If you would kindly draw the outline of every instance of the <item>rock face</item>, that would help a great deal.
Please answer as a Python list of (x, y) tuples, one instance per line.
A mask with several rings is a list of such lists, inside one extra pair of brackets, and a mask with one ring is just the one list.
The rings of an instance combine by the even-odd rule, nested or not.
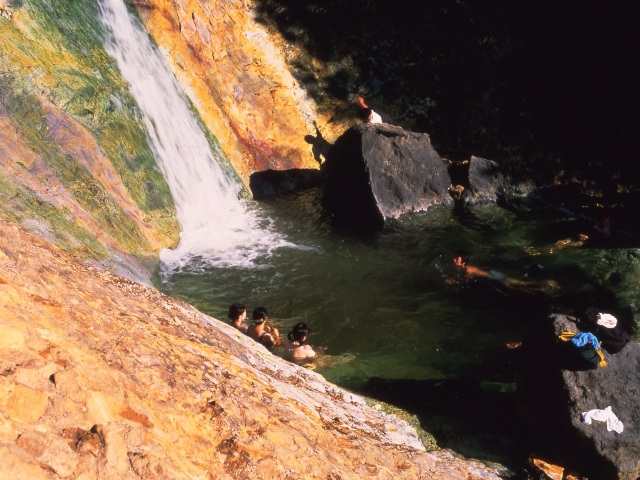
[(332, 130), (338, 131), (345, 127), (327, 123), (328, 119), (317, 115), (314, 103), (291, 74), (286, 62), (286, 47), (275, 32), (268, 32), (254, 20), (252, 6), (243, 0), (216, 2), (201, 0), (150, 0), (143, 2), (133, 2), (151, 35), (163, 50), (170, 66), (208, 127), (218, 140), (238, 174), (247, 183), (251, 172), (271, 169), (318, 168), (311, 149), (304, 137), (315, 130), (311, 121), (318, 119), (330, 141), (335, 136)]
[(19, 222), (31, 231), (54, 242), (78, 258), (88, 260), (140, 280), (148, 279), (159, 250), (177, 243), (179, 229), (174, 206), (168, 187), (157, 167), (133, 100), (126, 85), (102, 49), (97, 2), (80, 0), (69, 4), (54, 5), (49, 2), (12, 2), (10, 20), (0, 18), (0, 135), (0, 215)]
[(473, 156), (469, 159), (468, 180), (468, 186), (464, 191), (461, 199), (464, 204), (468, 206), (496, 201), (504, 186), (505, 181), (499, 165), (494, 161)]
[[(37, 0), (26, 2), (4, 2), (0, 23), (0, 212), (79, 257), (145, 281), (157, 260), (157, 251), (176, 244), (180, 230), (169, 190), (156, 164), (137, 105), (113, 60), (105, 53), (98, 1), (84, 0), (60, 4)], [(126, 2), (136, 8), (189, 99), (246, 186), (253, 171), (269, 169), (318, 168), (318, 162), (305, 136), (318, 131), (311, 121), (317, 120), (329, 142), (344, 127), (316, 113), (316, 106), (293, 77), (286, 66), (284, 44), (254, 20), (252, 6), (242, 0), (207, 2), (200, 0), (157, 0)]]
[(149, 478), (173, 480), (182, 478), (355, 479), (500, 478), (489, 469), (453, 458), (442, 452), (425, 452), (414, 431), (405, 423), (366, 405), (363, 399), (326, 382), (320, 375), (280, 359), (236, 330), (201, 313), (194, 308), (134, 282), (80, 264), (53, 245), (30, 234), (18, 226), (0, 220), (0, 459), (0, 478), (24, 480), (88, 478), (109, 480)]
[[(608, 366), (604, 368), (574, 370), (568, 362), (566, 344), (556, 342), (557, 334), (562, 330), (579, 331), (572, 316), (555, 315), (532, 331), (523, 343), (522, 350), (520, 382), (518, 388), (522, 410), (529, 429), (526, 434), (534, 438), (539, 449), (550, 451), (559, 456), (560, 463), (582, 472), (590, 478), (617, 479), (636, 479), (640, 474), (640, 411), (636, 405), (640, 396), (640, 345), (632, 341), (618, 353), (612, 355), (604, 351), (604, 356)], [(594, 420), (589, 426), (582, 423), (581, 414), (595, 409), (603, 410), (609, 406), (624, 426), (622, 433), (608, 430), (606, 422)]]
[(271, 170), (272, 169), (261, 172), (256, 172), (250, 175), (249, 186), (255, 200), (257, 200), (288, 193), (321, 185), (323, 179), (323, 175), (319, 170), (311, 169), (293, 169), (281, 171)]
[(386, 220), (397, 218), (405, 213), (423, 211), (435, 205), (449, 205), (453, 202), (447, 191), (451, 183), (447, 170), (447, 165), (434, 149), (427, 134), (408, 132), (399, 127), (386, 124), (362, 124), (347, 131), (335, 142), (324, 165), (326, 180), (323, 203), (339, 225), (368, 229), (380, 228)]

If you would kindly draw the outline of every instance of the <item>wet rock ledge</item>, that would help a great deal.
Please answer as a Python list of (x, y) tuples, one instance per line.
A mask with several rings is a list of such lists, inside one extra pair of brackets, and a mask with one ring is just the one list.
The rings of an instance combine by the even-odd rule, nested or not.
[(406, 423), (366, 405), (363, 399), (328, 383), (319, 375), (281, 360), (232, 328), (205, 315), (190, 306), (137, 283), (80, 264), (58, 248), (11, 223), (0, 221), (0, 470), (0, 478), (25, 479), (93, 478), (100, 479), (260, 478), (265, 479), (357, 479), (500, 478), (497, 473), (477, 463), (462, 461), (445, 452), (425, 452), (415, 433)]

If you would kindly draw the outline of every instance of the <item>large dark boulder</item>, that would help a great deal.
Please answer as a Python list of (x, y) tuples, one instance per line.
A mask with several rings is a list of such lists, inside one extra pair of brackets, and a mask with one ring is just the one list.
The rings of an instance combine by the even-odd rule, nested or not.
[(468, 165), (468, 183), (462, 195), (462, 202), (468, 206), (496, 202), (498, 198), (503, 192), (505, 184), (505, 180), (499, 165), (494, 161), (474, 156), (472, 156)]
[(454, 202), (447, 192), (451, 182), (447, 169), (447, 164), (432, 147), (428, 134), (410, 132), (389, 124), (362, 124), (348, 130), (335, 142), (323, 167), (326, 176), (323, 203), (338, 225), (352, 227), (356, 229), (380, 229), (386, 220), (397, 218), (406, 213), (426, 210), (435, 205), (449, 205)]
[(319, 170), (311, 169), (292, 169), (280, 171), (270, 169), (265, 171), (256, 172), (250, 175), (250, 179), (249, 186), (254, 199), (258, 200), (283, 194), (290, 193), (295, 191), (319, 186), (322, 182), (323, 177)]
[[(640, 410), (637, 405), (640, 394), (640, 346), (632, 341), (619, 352), (612, 355), (604, 351), (607, 367), (590, 368), (580, 364), (572, 354), (571, 345), (556, 340), (560, 330), (579, 331), (574, 318), (562, 315), (552, 315), (549, 319), (536, 326), (525, 339), (522, 345), (518, 378), (518, 391), (519, 405), (526, 428), (522, 435), (532, 441), (535, 453), (544, 453), (552, 460), (584, 474), (590, 478), (607, 479), (636, 479), (640, 474)], [(606, 422), (594, 421), (589, 425), (582, 424), (581, 413), (596, 409), (603, 410), (609, 406), (624, 426), (623, 432), (608, 431)]]

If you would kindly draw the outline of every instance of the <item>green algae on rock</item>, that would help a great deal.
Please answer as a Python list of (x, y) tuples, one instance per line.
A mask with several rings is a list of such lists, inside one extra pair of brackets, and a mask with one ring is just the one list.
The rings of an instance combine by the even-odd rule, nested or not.
[[(54, 2), (31, 1), (13, 5), (11, 21), (0, 20), (0, 112), (3, 162), (9, 174), (3, 180), (3, 196), (20, 191), (13, 204), (19, 201), (22, 211), (10, 212), (11, 204), (2, 210), (8, 217), (30, 219), (29, 225), (42, 225), (37, 231), (51, 231), (60, 244), (83, 258), (103, 259), (109, 251), (131, 252), (143, 259), (156, 254), (160, 248), (174, 245), (179, 231), (172, 198), (166, 183), (158, 170), (134, 101), (113, 60), (107, 55), (102, 46), (104, 34), (99, 18), (98, 5), (94, 0), (82, 0), (77, 2)], [(11, 176), (15, 166), (21, 170), (19, 177)]]

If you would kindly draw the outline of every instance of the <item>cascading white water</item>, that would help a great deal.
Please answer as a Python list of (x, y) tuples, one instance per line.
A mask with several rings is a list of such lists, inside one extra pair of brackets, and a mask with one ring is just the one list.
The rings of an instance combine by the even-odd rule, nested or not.
[(240, 199), (240, 187), (236, 181), (229, 179), (220, 165), (221, 152), (214, 151), (189, 108), (177, 82), (158, 51), (151, 42), (146, 31), (135, 21), (122, 0), (99, 0), (103, 24), (110, 35), (104, 48), (116, 61), (142, 113), (154, 154), (173, 196), (182, 230), (178, 247), (174, 250), (164, 249), (159, 255), (165, 270), (172, 271), (190, 264), (210, 264), (224, 266), (252, 266), (255, 259), (286, 243), (280, 236), (257, 226), (260, 221), (245, 206)]

